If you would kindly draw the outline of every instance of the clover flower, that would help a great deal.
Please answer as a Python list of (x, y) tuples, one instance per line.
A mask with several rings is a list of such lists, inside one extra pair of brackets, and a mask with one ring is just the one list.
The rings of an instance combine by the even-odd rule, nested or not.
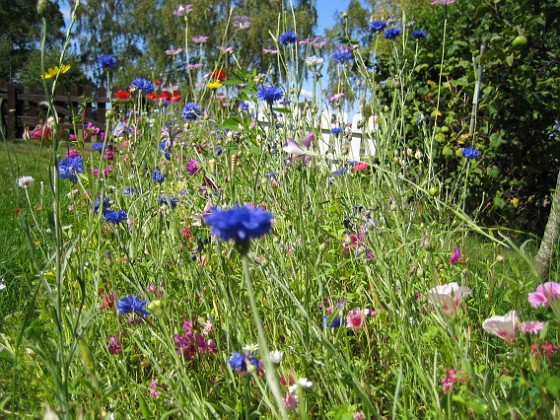
[(414, 30), (411, 35), (413, 38), (418, 39), (422, 39), (426, 37), (426, 32), (423, 30)]
[(204, 223), (212, 227), (211, 233), (223, 241), (227, 241), (234, 240), (236, 244), (242, 253), (247, 253), (250, 240), (258, 238), (271, 231), (273, 214), (265, 211), (261, 208), (253, 208), (248, 205), (242, 206), (238, 205), (225, 211), (214, 207), (211, 210), (210, 214), (203, 216)]
[(386, 27), (387, 25), (388, 24), (384, 21), (376, 20), (378, 21), (372, 21), (369, 26), (370, 31), (375, 33), (383, 31)]
[(184, 105), (182, 113), (183, 117), (188, 120), (195, 120), (201, 115), (201, 111), (198, 105), (194, 103), (191, 102)]
[(151, 94), (154, 90), (154, 84), (150, 81), (144, 78), (136, 78), (131, 82), (131, 86), (136, 90), (140, 91), (144, 94)]
[(107, 223), (116, 224), (127, 220), (127, 215), (125, 211), (124, 210), (112, 211), (107, 209), (104, 213), (104, 219)]
[(83, 173), (83, 162), (82, 157), (78, 156), (74, 157), (70, 157), (59, 160), (58, 167), (59, 177), (63, 179), (68, 179), (72, 181), (77, 181), (77, 174)]
[(397, 28), (388, 28), (384, 33), (385, 40), (386, 39), (391, 40), (401, 35), (401, 30)]
[(292, 31), (286, 31), (279, 36), (279, 42), (280, 44), (285, 46), (290, 44), (294, 44), (297, 40), (297, 38), (296, 34)]
[(461, 151), (462, 156), (466, 158), (467, 159), (478, 159), (479, 157), (479, 152), (477, 149), (470, 147), (463, 147)]
[(333, 54), (332, 59), (337, 62), (341, 64), (342, 64), (351, 59), (352, 59), (352, 55), (349, 51), (345, 50), (341, 50), (343, 51), (338, 51)]
[(98, 68), (103, 69), (110, 69), (114, 68), (117, 62), (115, 58), (111, 55), (101, 55), (97, 60), (97, 64)]
[(266, 102), (271, 105), (275, 102), (280, 100), (283, 96), (283, 92), (281, 88), (277, 86), (268, 86), (260, 85), (256, 93), (258, 99)]
[(136, 296), (129, 296), (120, 299), (117, 301), (116, 306), (119, 315), (121, 316), (129, 313), (136, 314), (144, 318), (150, 314), (145, 308), (146, 300), (141, 300)]

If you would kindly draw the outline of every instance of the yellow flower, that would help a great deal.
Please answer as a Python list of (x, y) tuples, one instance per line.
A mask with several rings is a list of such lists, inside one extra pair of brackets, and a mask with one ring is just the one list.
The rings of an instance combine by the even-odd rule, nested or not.
[(213, 81), (208, 83), (208, 88), (211, 89), (216, 89), (222, 86), (223, 86), (223, 84), (217, 81)]
[(69, 69), (70, 71), (71, 65), (69, 64), (64, 64), (59, 68), (58, 65), (48, 69), (48, 70), (45, 74), (41, 75), (42, 80), (43, 79), (48, 79), (56, 77), (59, 73), (64, 74), (68, 72)]

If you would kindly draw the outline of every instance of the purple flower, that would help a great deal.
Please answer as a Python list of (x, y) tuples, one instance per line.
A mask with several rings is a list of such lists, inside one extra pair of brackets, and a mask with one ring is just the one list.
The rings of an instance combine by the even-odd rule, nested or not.
[[(110, 205), (110, 201), (108, 197), (104, 197), (103, 200), (103, 207), (102, 214), (105, 214), (108, 209), (109, 211)], [(98, 194), (94, 203), (94, 214), (98, 214), (100, 203), (100, 197)]]
[(288, 31), (283, 33), (279, 36), (279, 42), (280, 44), (285, 46), (290, 44), (294, 44), (297, 40), (297, 38), (296, 34), (292, 31)]
[(172, 208), (176, 208), (177, 204), (177, 198), (175, 197), (160, 197), (159, 202), (159, 203), (163, 205), (167, 205), (171, 207)]
[(118, 343), (119, 336), (120, 334), (118, 332), (116, 336), (110, 336), (109, 340), (110, 342), (107, 346), (108, 351), (113, 355), (120, 353), (122, 353), (122, 348)]
[(249, 29), (251, 26), (250, 18), (247, 16), (243, 16), (237, 15), (239, 16), (235, 16), (233, 22), (232, 21), (232, 26), (237, 29)]
[(385, 21), (378, 21), (380, 20), (371, 22), (369, 27), (370, 31), (375, 33), (383, 31), (386, 28), (387, 24)]
[(341, 50), (343, 51), (338, 51), (333, 54), (332, 59), (337, 62), (342, 64), (351, 59), (352, 59), (352, 55), (349, 51), (345, 50)]
[(103, 69), (111, 69), (115, 67), (116, 63), (116, 58), (111, 55), (101, 55), (97, 60), (97, 64), (98, 68)]
[(178, 16), (185, 16), (193, 10), (193, 6), (190, 4), (185, 5), (183, 4), (178, 4), (176, 8), (173, 12), (173, 15)]
[(139, 91), (140, 91), (144, 94), (149, 94), (153, 92), (154, 91), (154, 87), (153, 83), (148, 80), (144, 78), (135, 78), (131, 83), (132, 87)]
[(159, 169), (156, 168), (153, 172), (152, 174), (152, 178), (155, 182), (159, 183), (163, 183), (165, 178)]
[(283, 98), (283, 92), (281, 88), (277, 86), (268, 86), (260, 85), (256, 93), (257, 98), (270, 104), (271, 106), (275, 102)]
[(125, 314), (131, 313), (139, 315), (144, 318), (150, 314), (145, 308), (146, 300), (141, 300), (136, 296), (129, 296), (119, 299), (116, 305), (118, 312), (121, 316)]
[(460, 255), (460, 248), (455, 248), (450, 258), (449, 259), (449, 263), (453, 265), (460, 262), (464, 262), (464, 260)]
[(186, 169), (188, 173), (192, 176), (196, 174), (198, 171), (197, 163), (196, 159), (192, 158), (190, 158), (186, 164)]
[(201, 115), (201, 111), (198, 105), (194, 103), (191, 102), (184, 105), (182, 113), (183, 117), (188, 120), (195, 120)]
[(119, 223), (127, 220), (127, 214), (122, 210), (116, 211), (112, 211), (107, 209), (104, 213), (104, 220), (108, 223), (117, 224)]
[(385, 40), (386, 39), (391, 40), (401, 35), (401, 30), (397, 28), (388, 28), (384, 33)]
[(254, 366), (258, 370), (260, 367), (260, 362), (254, 355), (250, 354), (244, 354), (235, 352), (232, 356), (228, 361), (228, 363), (233, 370), (240, 374), (244, 374), (248, 372), (248, 364)]

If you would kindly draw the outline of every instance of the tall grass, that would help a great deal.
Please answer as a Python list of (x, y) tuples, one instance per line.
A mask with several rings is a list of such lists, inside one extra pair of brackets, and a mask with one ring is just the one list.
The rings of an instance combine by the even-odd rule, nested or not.
[[(195, 119), (182, 120), (180, 104), (149, 105), (138, 91), (130, 103), (113, 108), (111, 127), (123, 122), (131, 130), (123, 135), (108, 135), (101, 154), (89, 153), (89, 144), (79, 141), (72, 147), (84, 157), (84, 171), (73, 181), (57, 178), (56, 163), (66, 151), (56, 141), (50, 151), (51, 194), (40, 196), (31, 188), (31, 206), (20, 216), (29, 238), (51, 238), (34, 243), (30, 250), (36, 264), (28, 281), (32, 297), (20, 296), (19, 303), (31, 302), (35, 322), (18, 322), (3, 338), (1, 355), (12, 376), (0, 395), (2, 410), (16, 418), (26, 412), (36, 417), (47, 411), (62, 417), (231, 417), (371, 418), (390, 417), (528, 417), (538, 412), (557, 416), (557, 356), (531, 353), (531, 344), (557, 343), (556, 321), (547, 308), (531, 309), (526, 301), (536, 282), (530, 261), (505, 230), (483, 228), (463, 211), (462, 194), (443, 195), (429, 158), (434, 134), (430, 127), (424, 128), (424, 150), (415, 155), (407, 151), (403, 128), (409, 63), (394, 71), (398, 82), (391, 108), (382, 108), (374, 95), (371, 99), (379, 126), (372, 135), (378, 152), (362, 159), (368, 168), (350, 165), (348, 155), (319, 154), (319, 122), (302, 118), (296, 112), (297, 97), (286, 91), (284, 109), (262, 102), (272, 124), (253, 126), (250, 114), (221, 108), (210, 94), (198, 96), (204, 114)], [(210, 207), (226, 208), (249, 202), (274, 214), (273, 231), (252, 242), (248, 254), (240, 254), (234, 244), (219, 241), (200, 218)], [(520, 319), (546, 319), (546, 328), (538, 336), (520, 335), (512, 345), (482, 331), (482, 320), (517, 308)], [(473, 290), (451, 317), (429, 298), (430, 289), (453, 281)], [(283, 46), (279, 62), (287, 79), (273, 81), (282, 86), (297, 86), (294, 48)], [(254, 98), (256, 87), (253, 76), (238, 68), (242, 92), (226, 86), (232, 103), (241, 101), (237, 93)], [(304, 156), (290, 156), (281, 149), (288, 138), (299, 141), (310, 132), (317, 136)], [(133, 296), (146, 301), (147, 317), (140, 316), (141, 310), (123, 314), (121, 299)], [(34, 226), (32, 215), (43, 211), (35, 206), (43, 196), (52, 213)], [(127, 217), (122, 223), (108, 223), (103, 200), (111, 211), (125, 210)], [(356, 328), (347, 327), (347, 318), (357, 313), (368, 314)], [(283, 351), (283, 360), (273, 366), (265, 349)], [(237, 370), (231, 366), (233, 353), (244, 353), (245, 365)], [(378, 90), (365, 67), (359, 68), (372, 93)], [(449, 369), (455, 370), (451, 390), (441, 388)], [(451, 251), (460, 247), (463, 261), (450, 263)], [(115, 157), (110, 163), (102, 158), (111, 144)], [(195, 158), (198, 171), (187, 172), (186, 163)], [(394, 55), (411, 46), (404, 42), (394, 45)], [(105, 176), (93, 174), (111, 164), (112, 172)], [(47, 176), (44, 167), (37, 167), (32, 176)], [(156, 183), (153, 174), (158, 168), (165, 180)], [(237, 130), (223, 130), (234, 121), (239, 125)], [(22, 319), (27, 312), (21, 310), (12, 316)], [(345, 64), (340, 64), (340, 76), (346, 74)]]

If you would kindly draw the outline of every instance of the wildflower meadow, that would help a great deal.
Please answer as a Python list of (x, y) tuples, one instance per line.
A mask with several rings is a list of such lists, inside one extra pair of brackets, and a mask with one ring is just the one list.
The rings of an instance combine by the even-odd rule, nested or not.
[[(560, 418), (560, 281), (554, 259), (543, 279), (533, 261), (541, 238), (532, 228), (520, 229), (521, 218), (531, 227), (530, 201), (519, 203), (528, 181), (507, 164), (499, 146), (510, 131), (491, 130), (495, 102), (477, 102), (476, 97), (503, 97), (477, 82), (477, 63), (459, 62), (453, 54), (464, 46), (453, 36), (461, 0), (438, 0), (425, 4), (426, 22), (401, 9), (391, 17), (371, 9), (362, 39), (351, 32), (352, 12), (341, 15), (338, 36), (301, 35), (291, 0), (268, 25), (262, 46), (265, 68), (246, 64), (237, 46), (258, 22), (229, 8), (221, 44), (212, 58), (200, 52), (211, 34), (193, 33), (198, 4), (179, 4), (164, 10), (185, 40), (160, 51), (170, 65), (161, 73), (124, 74), (122, 58), (108, 50), (95, 57), (94, 70), (109, 94), (104, 127), (86, 118), (82, 107), (63, 109), (53, 101), (57, 87), (65, 89), (78, 64), (68, 59), (77, 12), (88, 3), (71, 2), (70, 26), (52, 67), (46, 57), (49, 21), (43, 17), (41, 64), (34, 73), (47, 97), (44, 124), (24, 130), (19, 139), (3, 139), (3, 248), (13, 270), (0, 272), (0, 417), (60, 419), (252, 418), (351, 419), (414, 418)], [(552, 151), (559, 137), (553, 129), (546, 134)], [(459, 66), (471, 75), (454, 85)], [(497, 55), (488, 58), (490, 71), (498, 72)], [(490, 180), (500, 183), (490, 194)], [(351, 113), (361, 117), (352, 125)]]

